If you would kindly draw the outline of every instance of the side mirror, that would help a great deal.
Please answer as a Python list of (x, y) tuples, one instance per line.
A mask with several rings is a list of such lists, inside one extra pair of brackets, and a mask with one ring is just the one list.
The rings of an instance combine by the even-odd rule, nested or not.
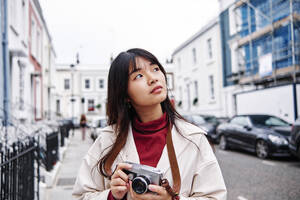
[(249, 131), (252, 130), (252, 127), (251, 127), (247, 125), (245, 125), (244, 128)]

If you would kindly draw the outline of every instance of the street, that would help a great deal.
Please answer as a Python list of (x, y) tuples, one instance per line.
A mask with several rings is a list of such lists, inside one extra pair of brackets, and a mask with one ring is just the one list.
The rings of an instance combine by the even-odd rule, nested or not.
[(300, 161), (293, 158), (273, 158), (265, 160), (262, 160), (258, 158), (253, 154), (244, 151), (236, 150), (225, 150), (227, 151), (220, 150), (216, 145), (216, 153), (224, 178), (228, 192), (228, 200), (236, 200), (234, 199), (243, 200), (284, 200), (282, 199), (296, 200), (300, 200)]

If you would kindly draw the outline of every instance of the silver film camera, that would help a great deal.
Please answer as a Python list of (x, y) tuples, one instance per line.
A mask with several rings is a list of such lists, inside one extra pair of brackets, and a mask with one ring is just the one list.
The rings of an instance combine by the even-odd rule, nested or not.
[(134, 163), (130, 162), (125, 162), (132, 165), (132, 168), (129, 170), (123, 169), (124, 172), (129, 176), (129, 180), (133, 181), (132, 182), (132, 190), (138, 194), (143, 194), (147, 192), (148, 192), (148, 188), (149, 184), (160, 185), (163, 174), (159, 169), (149, 166)]

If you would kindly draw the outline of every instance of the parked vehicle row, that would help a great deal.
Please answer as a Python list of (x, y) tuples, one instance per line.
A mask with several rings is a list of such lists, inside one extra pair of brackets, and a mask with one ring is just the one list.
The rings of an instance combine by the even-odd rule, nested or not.
[(101, 116), (97, 117), (93, 118), (93, 119), (90, 124), (91, 138), (95, 141), (97, 137), (98, 137), (100, 133), (100, 129), (105, 128), (103, 127), (107, 126), (107, 120), (105, 116)]
[(258, 157), (263, 159), (274, 156), (290, 156), (292, 154), (300, 158), (300, 119), (297, 120), (293, 126), (284, 120), (272, 115), (237, 115), (228, 120), (226, 119), (221, 122), (215, 117), (207, 115), (184, 115), (184, 118), (188, 121), (198, 126), (207, 132), (208, 139), (212, 142), (219, 143), (219, 148), (224, 150), (232, 148), (241, 149), (255, 153)]

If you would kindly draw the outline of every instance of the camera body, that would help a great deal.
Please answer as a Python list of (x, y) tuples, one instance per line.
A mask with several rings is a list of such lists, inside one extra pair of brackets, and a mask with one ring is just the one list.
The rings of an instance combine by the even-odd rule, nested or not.
[(156, 168), (150, 166), (129, 162), (125, 162), (132, 165), (132, 168), (129, 170), (123, 169), (123, 171), (127, 174), (129, 178), (132, 182), (132, 190), (138, 194), (143, 194), (147, 192), (148, 192), (148, 188), (149, 184), (160, 185), (163, 175), (162, 171)]

